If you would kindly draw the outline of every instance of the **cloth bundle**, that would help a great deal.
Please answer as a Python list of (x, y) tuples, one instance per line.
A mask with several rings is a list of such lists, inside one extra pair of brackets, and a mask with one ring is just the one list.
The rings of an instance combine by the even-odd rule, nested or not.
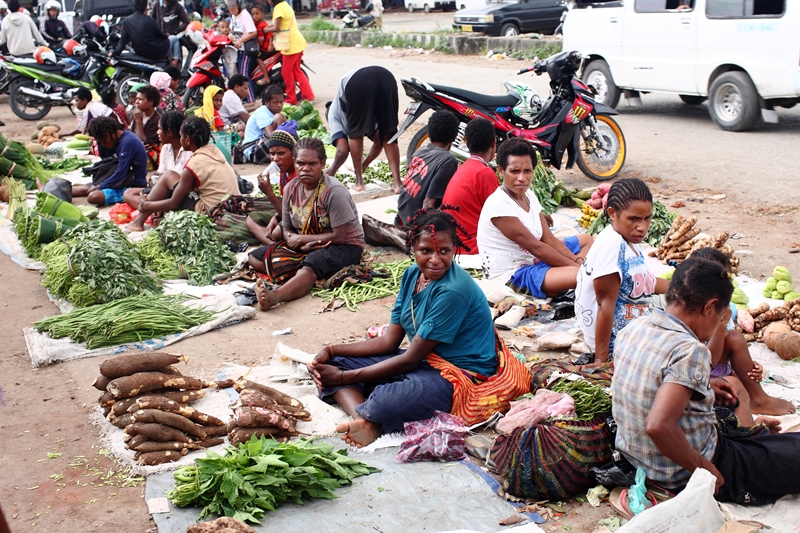
[(512, 402), (510, 410), (497, 424), (497, 430), (501, 433), (507, 435), (519, 427), (529, 427), (554, 417), (575, 417), (574, 401), (568, 394), (553, 392), (546, 389), (539, 389), (533, 397), (535, 398)]

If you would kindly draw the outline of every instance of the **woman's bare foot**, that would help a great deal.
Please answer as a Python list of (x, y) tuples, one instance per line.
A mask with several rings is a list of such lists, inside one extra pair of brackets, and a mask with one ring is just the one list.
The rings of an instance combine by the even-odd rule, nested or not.
[(383, 431), (380, 425), (363, 419), (357, 419), (350, 422), (337, 425), (336, 431), (342, 433), (341, 437), (347, 444), (355, 446), (359, 448), (369, 445), (382, 435)]
[(771, 434), (775, 434), (780, 433), (782, 428), (780, 420), (773, 417), (761, 416), (755, 419), (755, 424), (764, 424), (768, 429)]
[(365, 185), (356, 183), (351, 186), (351, 189), (355, 191), (361, 191), (365, 190)]
[(394, 194), (399, 194), (401, 191), (401, 187), (396, 185), (394, 187), (393, 185), (393, 190)]
[(278, 297), (275, 291), (267, 290), (262, 280), (259, 279), (256, 283), (254, 289), (258, 299), (259, 307), (262, 311), (267, 311), (278, 303), (279, 303)]
[(751, 401), (750, 403), (751, 411), (758, 414), (780, 416), (795, 413), (796, 409), (792, 403), (783, 399), (770, 396), (765, 394), (763, 400), (762, 398), (756, 399), (751, 396)]
[(135, 222), (131, 222), (125, 226), (126, 229), (131, 232), (141, 232), (145, 231), (144, 224), (137, 223)]

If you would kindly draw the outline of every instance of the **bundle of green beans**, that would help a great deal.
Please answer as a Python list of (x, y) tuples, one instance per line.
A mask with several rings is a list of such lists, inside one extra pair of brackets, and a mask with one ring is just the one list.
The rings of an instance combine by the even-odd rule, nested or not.
[(376, 263), (372, 266), (372, 270), (385, 270), (389, 272), (389, 277), (383, 278), (373, 278), (370, 282), (352, 283), (347, 281), (340, 287), (333, 289), (314, 288), (310, 293), (326, 301), (331, 301), (335, 299), (342, 300), (347, 308), (352, 311), (360, 310), (359, 304), (364, 302), (389, 296), (396, 296), (399, 292), (403, 274), (413, 263), (412, 259), (387, 263)]
[(39, 332), (46, 332), (53, 338), (68, 337), (75, 342), (84, 342), (89, 349), (141, 341), (181, 332), (211, 320), (216, 313), (200, 308), (182, 304), (192, 298), (185, 295), (147, 295), (128, 297), (106, 304), (75, 310), (67, 314), (50, 317), (33, 324)]
[(554, 392), (565, 393), (573, 398), (576, 412), (576, 419), (583, 421), (593, 420), (596, 417), (610, 412), (612, 404), (611, 397), (602, 386), (593, 384), (583, 380), (570, 381), (566, 379), (562, 379), (548, 389)]

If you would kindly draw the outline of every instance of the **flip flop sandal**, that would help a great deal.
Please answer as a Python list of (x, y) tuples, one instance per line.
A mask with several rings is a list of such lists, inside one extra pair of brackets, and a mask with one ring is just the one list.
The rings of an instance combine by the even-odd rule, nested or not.
[[(622, 487), (617, 487), (609, 494), (609, 503), (616, 512), (627, 519), (631, 519), (635, 516), (628, 506), (627, 497), (630, 489)], [(652, 503), (652, 507), (659, 503), (655, 497), (651, 492), (647, 491), (644, 496)]]

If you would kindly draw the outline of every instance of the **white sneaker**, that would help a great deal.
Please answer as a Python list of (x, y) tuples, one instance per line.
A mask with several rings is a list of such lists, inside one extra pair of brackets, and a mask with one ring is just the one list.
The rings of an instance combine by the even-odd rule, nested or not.
[(501, 329), (509, 330), (515, 328), (526, 315), (526, 311), (524, 307), (515, 305), (500, 317), (495, 320), (495, 326)]

